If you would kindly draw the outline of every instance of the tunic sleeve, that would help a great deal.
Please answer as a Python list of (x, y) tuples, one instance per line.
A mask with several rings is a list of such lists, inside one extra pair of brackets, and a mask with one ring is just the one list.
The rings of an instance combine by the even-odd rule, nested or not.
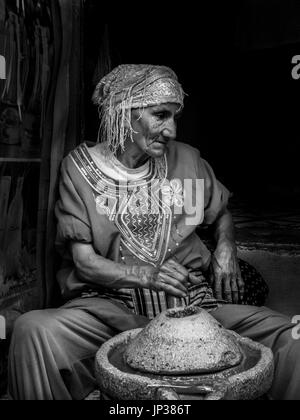
[(75, 241), (88, 244), (92, 243), (92, 236), (88, 214), (86, 207), (76, 185), (76, 179), (70, 175), (70, 171), (68, 169), (68, 158), (66, 158), (62, 165), (59, 192), (59, 199), (56, 205), (55, 213), (58, 221), (57, 230), (56, 244), (58, 251), (63, 252), (66, 248), (66, 244), (70, 241)]
[(199, 157), (198, 165), (199, 169), (199, 179), (204, 179), (205, 185), (205, 212), (204, 225), (212, 225), (217, 219), (221, 213), (221, 212), (225, 210), (228, 204), (230, 196), (231, 195), (227, 188), (218, 181), (214, 172), (212, 168), (207, 161)]

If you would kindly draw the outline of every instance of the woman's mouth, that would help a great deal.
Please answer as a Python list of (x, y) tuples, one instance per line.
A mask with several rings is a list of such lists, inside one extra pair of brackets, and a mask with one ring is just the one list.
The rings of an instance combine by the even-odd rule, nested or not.
[(154, 143), (162, 144), (163, 145), (167, 145), (168, 142), (164, 139), (162, 138), (156, 138), (154, 141)]

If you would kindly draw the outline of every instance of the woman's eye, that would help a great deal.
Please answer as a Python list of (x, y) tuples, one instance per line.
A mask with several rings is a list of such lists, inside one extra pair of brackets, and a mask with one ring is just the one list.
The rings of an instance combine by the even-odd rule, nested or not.
[(164, 113), (158, 113), (155, 115), (158, 119), (162, 119), (161, 120), (165, 118), (166, 116), (166, 114)]

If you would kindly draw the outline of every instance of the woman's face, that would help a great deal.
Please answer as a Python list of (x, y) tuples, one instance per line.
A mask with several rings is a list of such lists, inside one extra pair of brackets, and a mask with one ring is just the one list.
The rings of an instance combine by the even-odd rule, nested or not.
[(170, 140), (175, 140), (177, 133), (177, 119), (179, 118), (181, 109), (180, 105), (169, 103), (146, 108), (143, 110), (132, 110), (132, 118), (133, 138), (135, 146), (139, 151), (142, 154), (150, 156), (154, 158), (161, 158), (166, 152), (167, 146)]

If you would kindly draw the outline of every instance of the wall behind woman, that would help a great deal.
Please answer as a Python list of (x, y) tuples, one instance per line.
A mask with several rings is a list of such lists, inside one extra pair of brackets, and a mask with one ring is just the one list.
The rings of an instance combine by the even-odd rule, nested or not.
[[(262, 200), (266, 197), (282, 198), (284, 205), (288, 206), (300, 192), (299, 178), (297, 172), (296, 140), (298, 135), (297, 114), (300, 84), (292, 79), (292, 57), (300, 53), (300, 41), (288, 24), (293, 16), (290, 2), (277, 2), (270, 7), (264, 2), (246, 1), (242, 1), (224, 16), (221, 10), (218, 19), (210, 20), (203, 14), (195, 24), (190, 20), (183, 30), (170, 21), (136, 24), (120, 23), (108, 24), (111, 57), (113, 66), (122, 63), (148, 63), (168, 65), (176, 71), (188, 95), (184, 114), (179, 126), (179, 139), (200, 149), (204, 157), (211, 162), (219, 177), (230, 189), (238, 194), (245, 194), (252, 200)], [(96, 59), (95, 40), (100, 40), (104, 30), (95, 23), (99, 20), (96, 2), (90, 0), (86, 9), (85, 34), (87, 44), (85, 52), (89, 69), (86, 73), (87, 100), (86, 105), (86, 136), (93, 140), (97, 134), (97, 112), (90, 104), (92, 67)], [(274, 18), (278, 21), (281, 25), (274, 26)], [(264, 15), (264, 25), (258, 24)], [(288, 34), (283, 30), (286, 26), (290, 28)], [(251, 21), (245, 23), (248, 16)], [(252, 22), (258, 22), (255, 27)]]

